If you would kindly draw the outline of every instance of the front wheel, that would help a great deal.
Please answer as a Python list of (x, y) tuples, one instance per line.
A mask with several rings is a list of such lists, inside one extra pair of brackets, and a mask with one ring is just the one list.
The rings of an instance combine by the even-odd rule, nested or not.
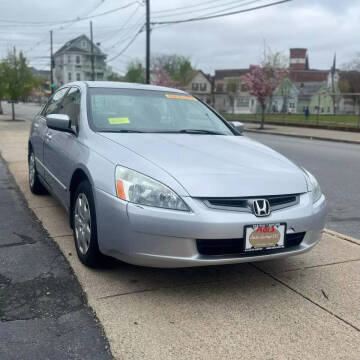
[(76, 190), (74, 200), (74, 204), (72, 213), (73, 219), (73, 228), (76, 251), (81, 262), (88, 267), (96, 267), (100, 262), (102, 256), (99, 250), (97, 238), (96, 213), (93, 194), (91, 186), (88, 181), (83, 181)]

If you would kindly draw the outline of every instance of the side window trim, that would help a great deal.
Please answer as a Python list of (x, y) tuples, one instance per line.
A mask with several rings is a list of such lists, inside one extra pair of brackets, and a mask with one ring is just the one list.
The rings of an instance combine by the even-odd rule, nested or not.
[(61, 100), (60, 104), (62, 103), (63, 99), (66, 95), (69, 90), (69, 87), (63, 87), (59, 89), (49, 98), (49, 99), (47, 103), (41, 113), (41, 116), (45, 118), (46, 116), (46, 112), (52, 100), (58, 92), (63, 91), (61, 90), (67, 89), (64, 94)]
[[(69, 86), (68, 89), (64, 95), (61, 101), (60, 105), (62, 105), (63, 102), (66, 97), (71, 90), (74, 89), (78, 90), (80, 95), (80, 100), (79, 109), (77, 125), (75, 125), (71, 124), (71, 127), (75, 127), (76, 133), (78, 134), (80, 126), (80, 122), (81, 106), (81, 99), (82, 93), (80, 87), (76, 86)], [(72, 124), (72, 121), (71, 122)]]

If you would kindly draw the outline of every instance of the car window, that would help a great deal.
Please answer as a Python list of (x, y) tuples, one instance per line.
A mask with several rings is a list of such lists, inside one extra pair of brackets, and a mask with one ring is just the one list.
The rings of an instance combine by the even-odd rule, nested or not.
[(226, 135), (232, 135), (233, 133), (225, 123), (213, 112), (207, 107), (195, 98), (185, 93), (177, 93), (149, 90), (127, 89), (97, 88), (90, 88), (90, 108), (89, 117), (90, 125), (95, 131), (106, 132), (122, 132), (126, 131), (155, 132), (184, 132), (193, 130), (207, 132), (211, 132)]
[(78, 126), (79, 122), (80, 110), (80, 100), (81, 96), (80, 91), (78, 88), (72, 87), (64, 97), (61, 103), (61, 108), (59, 113), (68, 115), (70, 118), (72, 127), (73, 126)]
[(68, 89), (69, 88), (63, 88), (58, 91), (51, 97), (42, 114), (44, 116), (46, 116), (50, 114), (54, 114), (59, 113), (60, 109), (61, 101), (63, 98)]

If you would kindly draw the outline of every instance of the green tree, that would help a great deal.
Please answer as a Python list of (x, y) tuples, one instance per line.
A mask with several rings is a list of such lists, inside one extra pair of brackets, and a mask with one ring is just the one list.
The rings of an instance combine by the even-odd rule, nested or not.
[(135, 60), (137, 61), (130, 62), (127, 67), (127, 71), (125, 76), (125, 80), (126, 82), (139, 83), (145, 83), (145, 69), (142, 64), (140, 60)]
[(169, 55), (160, 54), (153, 56), (151, 62), (152, 66), (152, 71), (157, 71), (160, 69), (164, 69), (167, 73), (171, 80), (178, 84), (179, 87), (184, 87), (190, 82), (194, 75), (196, 70), (193, 67), (189, 58), (184, 56), (175, 54)]
[(15, 112), (14, 103), (20, 100), (24, 100), (28, 97), (30, 92), (38, 85), (36, 78), (33, 74), (31, 70), (27, 65), (25, 58), (21, 51), (18, 56), (14, 47), (14, 52), (9, 52), (7, 56), (4, 60), (2, 64), (3, 79), (4, 83), (5, 91), (6, 96), (8, 97), (12, 104), (12, 119), (15, 120)]
[(107, 76), (107, 80), (110, 81), (120, 82), (124, 81), (124, 77), (114, 72), (112, 72)]

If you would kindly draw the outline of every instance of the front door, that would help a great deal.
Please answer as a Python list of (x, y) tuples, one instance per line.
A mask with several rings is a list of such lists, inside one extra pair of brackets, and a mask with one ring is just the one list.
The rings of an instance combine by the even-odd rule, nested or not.
[[(45, 179), (50, 186), (52, 190), (63, 203), (66, 207), (68, 205), (66, 201), (67, 197), (67, 192), (76, 159), (77, 138), (75, 134), (49, 129), (45, 138), (44, 149), (44, 162), (47, 169), (45, 173)], [(70, 118), (72, 127), (76, 133), (80, 112), (80, 91), (78, 88), (72, 87), (64, 97), (58, 110), (57, 113), (62, 114), (67, 114)]]

